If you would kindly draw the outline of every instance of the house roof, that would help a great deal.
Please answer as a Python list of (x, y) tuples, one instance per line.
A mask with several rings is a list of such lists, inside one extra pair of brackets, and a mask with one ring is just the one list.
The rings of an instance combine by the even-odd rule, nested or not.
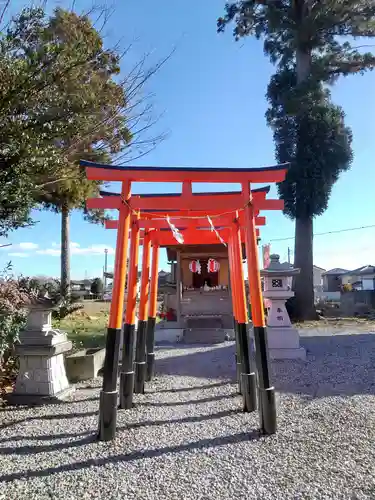
[(326, 275), (340, 275), (349, 273), (350, 271), (346, 269), (340, 268), (334, 268), (332, 269), (327, 271), (321, 274)]
[(326, 269), (320, 267), (315, 265), (313, 265), (313, 268), (326, 272)]
[(161, 269), (158, 273), (159, 276), (165, 276), (170, 274), (172, 273), (162, 270)]
[(323, 273), (321, 274), (326, 275), (345, 275), (356, 276), (371, 275), (375, 274), (375, 266), (370, 265), (366, 265), (353, 270), (348, 270), (340, 268), (334, 268)]
[(352, 275), (360, 275), (358, 276), (365, 275), (371, 275), (375, 273), (375, 266), (370, 265), (366, 265), (351, 271), (349, 271), (345, 274)]
[(90, 286), (92, 284), (93, 280), (91, 279), (84, 279), (82, 280), (71, 280), (71, 284), (74, 285), (81, 285)]

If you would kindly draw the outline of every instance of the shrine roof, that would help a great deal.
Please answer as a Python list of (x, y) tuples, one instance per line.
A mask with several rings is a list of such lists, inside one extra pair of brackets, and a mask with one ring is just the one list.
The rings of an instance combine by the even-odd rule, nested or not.
[(198, 182), (256, 182), (260, 183), (273, 182), (280, 182), (284, 180), (289, 163), (282, 164), (257, 168), (249, 168), (207, 167), (187, 167), (133, 166), (123, 166), (103, 164), (93, 162), (85, 160), (81, 160), (80, 165), (86, 168), (86, 175), (89, 180), (118, 181), (151, 182), (181, 182), (185, 181)]
[[(169, 262), (176, 261), (177, 259), (177, 250), (181, 251), (181, 255), (182, 259), (191, 258), (191, 259), (198, 258), (212, 257), (221, 258), (227, 258), (228, 254), (228, 249), (221, 244), (220, 243), (216, 244), (186, 245), (180, 245), (176, 243), (176, 245), (169, 245), (164, 247), (167, 253), (167, 258)], [(242, 244), (243, 260), (246, 256), (245, 244)]]

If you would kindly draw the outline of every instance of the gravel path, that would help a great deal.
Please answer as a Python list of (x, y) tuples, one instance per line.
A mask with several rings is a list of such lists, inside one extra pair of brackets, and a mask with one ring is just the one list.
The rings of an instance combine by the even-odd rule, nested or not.
[(149, 386), (147, 395), (136, 397), (136, 407), (129, 412), (119, 411), (117, 440), (112, 443), (99, 443), (95, 441), (100, 380), (80, 385), (72, 401), (36, 409), (6, 409), (0, 415), (0, 499), (89, 499), (122, 500), (277, 499), (375, 499), (375, 335), (308, 336), (302, 340), (308, 351), (308, 362), (274, 362), (272, 366), (279, 402), (279, 429), (277, 435), (270, 437), (259, 436), (257, 414), (243, 414), (240, 410), (242, 400), (235, 394), (233, 356), (234, 348), (232, 343), (209, 347), (169, 348), (159, 349), (157, 366), (158, 376)]

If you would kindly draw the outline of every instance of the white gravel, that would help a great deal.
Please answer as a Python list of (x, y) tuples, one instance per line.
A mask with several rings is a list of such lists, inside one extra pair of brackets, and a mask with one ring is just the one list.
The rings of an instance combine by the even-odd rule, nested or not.
[(273, 362), (274, 381), (279, 393), (279, 431), (274, 437), (261, 437), (257, 432), (258, 414), (242, 414), (241, 401), (234, 387), (233, 342), (211, 347), (159, 348), (157, 365), (158, 376), (148, 388), (147, 394), (136, 397), (136, 407), (130, 411), (119, 410), (117, 439), (112, 443), (99, 443), (95, 441), (100, 380), (80, 385), (72, 401), (35, 409), (6, 409), (0, 415), (0, 499), (91, 499), (120, 500), (279, 499), (375, 499), (375, 335), (337, 335), (330, 337), (311, 336), (302, 340), (308, 351), (308, 361)]

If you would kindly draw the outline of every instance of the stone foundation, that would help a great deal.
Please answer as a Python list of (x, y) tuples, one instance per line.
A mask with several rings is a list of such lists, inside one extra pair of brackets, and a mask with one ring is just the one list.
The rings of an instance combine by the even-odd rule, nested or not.
[(304, 348), (300, 346), (300, 338), (297, 329), (290, 327), (267, 327), (267, 331), (269, 354), (271, 359), (306, 359), (306, 352)]
[(226, 331), (224, 328), (222, 316), (218, 315), (200, 315), (192, 316), (194, 315), (185, 318), (185, 325), (182, 342), (192, 344), (215, 344), (225, 342), (227, 335)]
[(66, 342), (52, 346), (48, 349), (44, 349), (39, 346), (35, 346), (31, 348), (24, 346), (17, 346), (16, 353), (19, 354), (20, 364), (20, 369), (16, 381), (14, 392), (8, 395), (8, 400), (9, 404), (39, 404), (53, 402), (60, 399), (64, 399), (74, 391), (74, 387), (70, 386), (65, 372), (64, 355), (63, 353), (71, 349), (71, 342)]
[(227, 335), (227, 331), (223, 329), (207, 328), (196, 328), (192, 329), (184, 329), (183, 334), (182, 342), (188, 344), (216, 344), (221, 343), (226, 341)]

